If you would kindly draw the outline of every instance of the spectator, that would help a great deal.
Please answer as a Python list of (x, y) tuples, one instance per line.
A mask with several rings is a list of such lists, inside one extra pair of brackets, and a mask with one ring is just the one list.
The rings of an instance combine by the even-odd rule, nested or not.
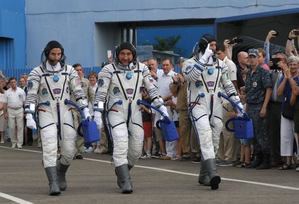
[(152, 77), (156, 80), (158, 80), (158, 76), (161, 76), (163, 74), (163, 70), (159, 69), (158, 68), (158, 63), (156, 59), (152, 58), (148, 60), (148, 67), (150, 71)]
[[(88, 77), (89, 83), (89, 85), (88, 92), (90, 96), (89, 104), (91, 115), (94, 116), (94, 111), (93, 113), (92, 106), (93, 102), (95, 99), (95, 94), (98, 86), (97, 83), (97, 75), (95, 72), (91, 72)], [(101, 136), (100, 141), (94, 144), (93, 145), (94, 153), (100, 154), (104, 154), (108, 152), (108, 145), (107, 136), (104, 130), (104, 128), (103, 128), (99, 131), (101, 131)]]
[(258, 65), (258, 49), (250, 49), (248, 52), (249, 58), (250, 70), (247, 75), (245, 85), (247, 111), (249, 116), (253, 120), (254, 134), (255, 138), (254, 151), (255, 158), (251, 166), (253, 168), (262, 169), (266, 169), (271, 168), (270, 155), (270, 143), (268, 134), (267, 129), (267, 113), (268, 105), (272, 92), (272, 88), (270, 73), (268, 72)]
[[(164, 103), (167, 108), (168, 113), (171, 121), (172, 120), (174, 119), (175, 114), (172, 110), (171, 107), (175, 105), (174, 100), (173, 102), (172, 94), (170, 90), (170, 85), (173, 81), (173, 77), (177, 74), (173, 71), (173, 65), (170, 59), (168, 58), (162, 60), (162, 64), (163, 74), (159, 76), (159, 74), (157, 82), (159, 95), (163, 98)], [(165, 144), (166, 152), (166, 156), (162, 156), (161, 159), (167, 160), (174, 159), (176, 156), (176, 145), (177, 141), (170, 142), (166, 141), (164, 145), (164, 141), (161, 137), (160, 142), (160, 147), (162, 151)], [(156, 114), (156, 118), (155, 120), (156, 122), (159, 118), (159, 114)]]
[(17, 81), (15, 77), (11, 77), (9, 80), (10, 88), (6, 91), (5, 92), (5, 100), (4, 113), (7, 120), (8, 117), (8, 122), (9, 134), (11, 139), (12, 145), (11, 147), (14, 148), (19, 147), (17, 148), (21, 149), (23, 144), (24, 124), (24, 108), (23, 108), (26, 97), (24, 90), (18, 87), (17, 86)]
[(268, 65), (268, 64), (265, 63), (266, 53), (264, 49), (262, 48), (258, 48), (258, 62), (259, 66), (260, 66), (266, 70), (269, 71), (270, 69)]
[(237, 67), (237, 86), (239, 90), (237, 91), (240, 91), (240, 88), (245, 86), (245, 81), (247, 74), (249, 70), (249, 68), (248, 53), (246, 52), (242, 51), (238, 53), (237, 58), (238, 62)]
[[(87, 96), (87, 100), (88, 102), (90, 101), (89, 86), (89, 81), (84, 76), (84, 69), (81, 64), (74, 64), (73, 66), (76, 71), (78, 75), (81, 87), (84, 92), (85, 96)], [(87, 143), (88, 149), (87, 151), (86, 148), (84, 145), (84, 138), (78, 135), (76, 141), (76, 145), (77, 151), (75, 155), (74, 159), (83, 159), (83, 153), (86, 151), (90, 152), (92, 151), (92, 147), (88, 145), (92, 145)], [(74, 128), (77, 130), (79, 126), (80, 120), (81, 122), (81, 117), (78, 111), (74, 109), (72, 109), (72, 111), (74, 122)], [(74, 94), (70, 96), (72, 100), (75, 101), (74, 96)]]
[[(144, 155), (140, 158), (146, 159), (150, 159), (151, 157), (152, 139), (152, 129), (153, 131), (152, 122), (152, 112), (150, 108), (146, 107), (143, 105), (140, 106), (142, 113), (143, 124), (144, 132), (144, 145), (143, 150), (144, 148)], [(150, 98), (147, 91), (142, 87), (141, 91), (142, 93), (142, 100), (143, 100), (150, 104), (151, 102)]]
[[(237, 150), (239, 146), (238, 141), (239, 140), (235, 139), (234, 134), (228, 131), (224, 128), (223, 127), (222, 133), (220, 136), (219, 146), (218, 157), (221, 159), (217, 161), (217, 165), (222, 166), (228, 166), (232, 165), (235, 160), (236, 162), (237, 153), (236, 149)], [(224, 40), (223, 45), (219, 46), (217, 46), (216, 52), (216, 56), (226, 64), (228, 68), (228, 78), (232, 81), (237, 91), (237, 69), (235, 63), (227, 57), (227, 55), (225, 51), (225, 47), (229, 47), (229, 40)], [(228, 120), (231, 115), (231, 110), (233, 113), (233, 109), (230, 105), (228, 101), (224, 101), (223, 106), (224, 110), (223, 112), (224, 118), (223, 123), (224, 123)]]
[(272, 55), (270, 60), (270, 44), (271, 40), (277, 36), (277, 32), (271, 29), (268, 33), (264, 43), (264, 49), (266, 53), (265, 62), (269, 63), (270, 67), (270, 71), (272, 82), (272, 93), (269, 104), (269, 108), (268, 119), (268, 126), (271, 148), (271, 166), (276, 167), (282, 165), (282, 160), (280, 154), (280, 135), (281, 129), (280, 131), (281, 121), (281, 104), (283, 100), (283, 96), (278, 96), (277, 91), (279, 83), (282, 73), (278, 66), (272, 62), (278, 63), (276, 62), (282, 61), (286, 63), (286, 56), (282, 51), (277, 51)]
[(25, 88), (26, 90), (26, 83), (27, 83), (25, 78), (24, 77), (20, 77), (19, 82), (19, 87), (25, 91), (26, 92)]
[(4, 139), (4, 130), (5, 132), (7, 122), (4, 116), (4, 107), (5, 97), (4, 92), (5, 92), (3, 88), (5, 84), (5, 79), (0, 76), (0, 143), (3, 144), (5, 140)]
[[(163, 140), (161, 134), (162, 134), (160, 130), (156, 127), (155, 118), (155, 111), (152, 112), (153, 118), (152, 117), (153, 123), (153, 130), (154, 130), (153, 134), (153, 138), (152, 142), (153, 146), (152, 151), (153, 149), (152, 156), (154, 158), (160, 158), (161, 155), (166, 153)], [(158, 63), (156, 59), (154, 58), (150, 58), (148, 61), (148, 67), (150, 71), (152, 77), (157, 81), (158, 81), (158, 76), (162, 76), (164, 70), (158, 69)]]
[[(286, 170), (291, 168), (293, 152), (293, 145), (295, 133), (294, 130), (294, 117), (295, 109), (293, 104), (292, 106), (290, 102), (291, 98), (292, 90), (290, 83), (290, 80), (295, 81), (296, 84), (299, 85), (299, 77), (298, 73), (299, 67), (299, 58), (295, 56), (292, 56), (288, 58), (287, 64), (283, 62), (279, 62), (279, 65), (283, 71), (284, 75), (280, 80), (280, 84), (278, 88), (278, 95), (283, 95), (284, 99), (282, 104), (281, 127), (281, 154), (285, 159), (285, 163), (278, 169)], [(296, 138), (296, 142), (297, 140), (299, 138)], [(297, 145), (298, 147), (298, 142)]]
[(286, 43), (286, 55), (289, 56), (298, 56), (298, 52), (296, 48), (294, 40), (295, 41), (297, 39), (298, 35), (297, 32), (298, 34), (298, 29), (294, 29), (290, 31), (288, 35), (288, 39)]

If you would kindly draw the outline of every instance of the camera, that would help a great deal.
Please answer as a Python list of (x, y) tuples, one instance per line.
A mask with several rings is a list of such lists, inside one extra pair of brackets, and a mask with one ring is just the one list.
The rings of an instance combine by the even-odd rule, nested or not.
[(273, 70), (280, 70), (280, 67), (278, 66), (278, 62), (282, 61), (281, 60), (281, 58), (279, 58), (273, 57), (271, 60), (273, 64), (272, 65), (271, 67), (270, 65), (270, 69)]
[(237, 37), (233, 38), (232, 38), (228, 44), (237, 44), (243, 42), (243, 40)]
[(294, 35), (299, 36), (299, 30), (294, 30), (293, 33)]
[(276, 32), (272, 35), (276, 37), (280, 34), (279, 33), (278, 31), (274, 31)]

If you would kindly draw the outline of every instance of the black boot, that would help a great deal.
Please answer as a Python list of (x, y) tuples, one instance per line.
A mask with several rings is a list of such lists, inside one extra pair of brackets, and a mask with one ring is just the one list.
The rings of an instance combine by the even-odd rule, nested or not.
[(129, 172), (129, 168), (127, 164), (126, 164), (119, 166), (115, 168), (115, 172), (117, 176), (117, 183), (120, 188), (121, 188), (122, 192), (123, 193), (128, 194), (133, 192), (130, 176)]
[(255, 168), (258, 170), (266, 169), (270, 169), (271, 168), (271, 164), (270, 155), (269, 153), (265, 153), (264, 155), (263, 153), (263, 159), (262, 163), (258, 166)]
[(216, 165), (216, 160), (214, 159), (209, 159), (204, 161), (204, 164), (208, 173), (210, 180), (211, 191), (212, 190), (217, 190), (219, 187), (219, 183), (221, 182), (221, 178), (218, 174), (217, 176)]
[(69, 165), (64, 165), (59, 162), (58, 161), (57, 167), (57, 171), (59, 183), (59, 187), (61, 191), (65, 191), (67, 187), (66, 177), (65, 177), (67, 169), (69, 168)]
[(200, 172), (199, 176), (198, 181), (201, 185), (210, 186), (210, 179), (208, 173), (208, 171), (206, 169), (205, 162), (203, 161), (201, 161)]
[(45, 167), (46, 174), (48, 178), (50, 190), (49, 188), (49, 195), (53, 196), (54, 195), (59, 195), (61, 193), (60, 190), (58, 180), (57, 172), (56, 167), (47, 167), (46, 169)]
[(260, 151), (260, 153), (257, 153), (255, 156), (255, 158), (253, 162), (251, 163), (250, 168), (257, 168), (263, 161), (263, 155)]

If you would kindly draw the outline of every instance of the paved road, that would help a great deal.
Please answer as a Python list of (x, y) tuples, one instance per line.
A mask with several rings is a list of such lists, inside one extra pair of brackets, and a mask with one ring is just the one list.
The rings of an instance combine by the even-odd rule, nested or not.
[(173, 204), (206, 203), (246, 203), (250, 204), (255, 203), (298, 203), (299, 199), (299, 173), (294, 170), (280, 171), (275, 169), (267, 170), (262, 170), (242, 169), (231, 167), (219, 167), (219, 173), (223, 179), (219, 190), (215, 191), (211, 191), (208, 187), (200, 186), (197, 182), (197, 176), (199, 164), (193, 164), (189, 161), (163, 161), (154, 159), (148, 160), (140, 160), (137, 166), (133, 169), (132, 174), (134, 189), (134, 193), (129, 195), (122, 195), (116, 185), (116, 178), (114, 174), (114, 168), (111, 162), (111, 157), (108, 155), (87, 154), (84, 160), (74, 160), (67, 177), (69, 187), (67, 191), (62, 193), (61, 196), (53, 197), (47, 195), (48, 189), (46, 177), (41, 162), (41, 153), (39, 148), (27, 148), (20, 150), (13, 149), (2, 145), (0, 148), (0, 203), (7, 203), (66, 204), (97, 204), (120, 204), (124, 203), (133, 204), (165, 204), (169, 203)]

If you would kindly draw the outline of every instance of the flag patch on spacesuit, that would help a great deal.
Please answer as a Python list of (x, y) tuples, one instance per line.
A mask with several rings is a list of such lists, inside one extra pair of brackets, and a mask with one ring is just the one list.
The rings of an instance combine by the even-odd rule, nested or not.
[(99, 79), (98, 82), (98, 86), (101, 87), (104, 85), (104, 80), (103, 79)]
[(203, 82), (198, 80), (198, 81), (195, 82), (195, 85), (198, 89), (198, 87), (203, 86)]
[(207, 84), (209, 87), (213, 87), (215, 83), (214, 81), (208, 81)]
[(114, 87), (113, 90), (114, 95), (115, 95), (119, 93), (120, 93), (120, 89), (118, 87)]
[(130, 89), (126, 89), (126, 93), (129, 94), (133, 94), (134, 89), (128, 88)]
[(56, 88), (52, 90), (54, 94), (60, 94), (61, 93), (61, 89), (60, 88)]
[(30, 80), (29, 79), (27, 87), (29, 90), (32, 89), (33, 85), (33, 82)]
[(41, 92), (43, 96), (44, 95), (47, 95), (48, 94), (48, 90), (45, 88), (43, 88)]

